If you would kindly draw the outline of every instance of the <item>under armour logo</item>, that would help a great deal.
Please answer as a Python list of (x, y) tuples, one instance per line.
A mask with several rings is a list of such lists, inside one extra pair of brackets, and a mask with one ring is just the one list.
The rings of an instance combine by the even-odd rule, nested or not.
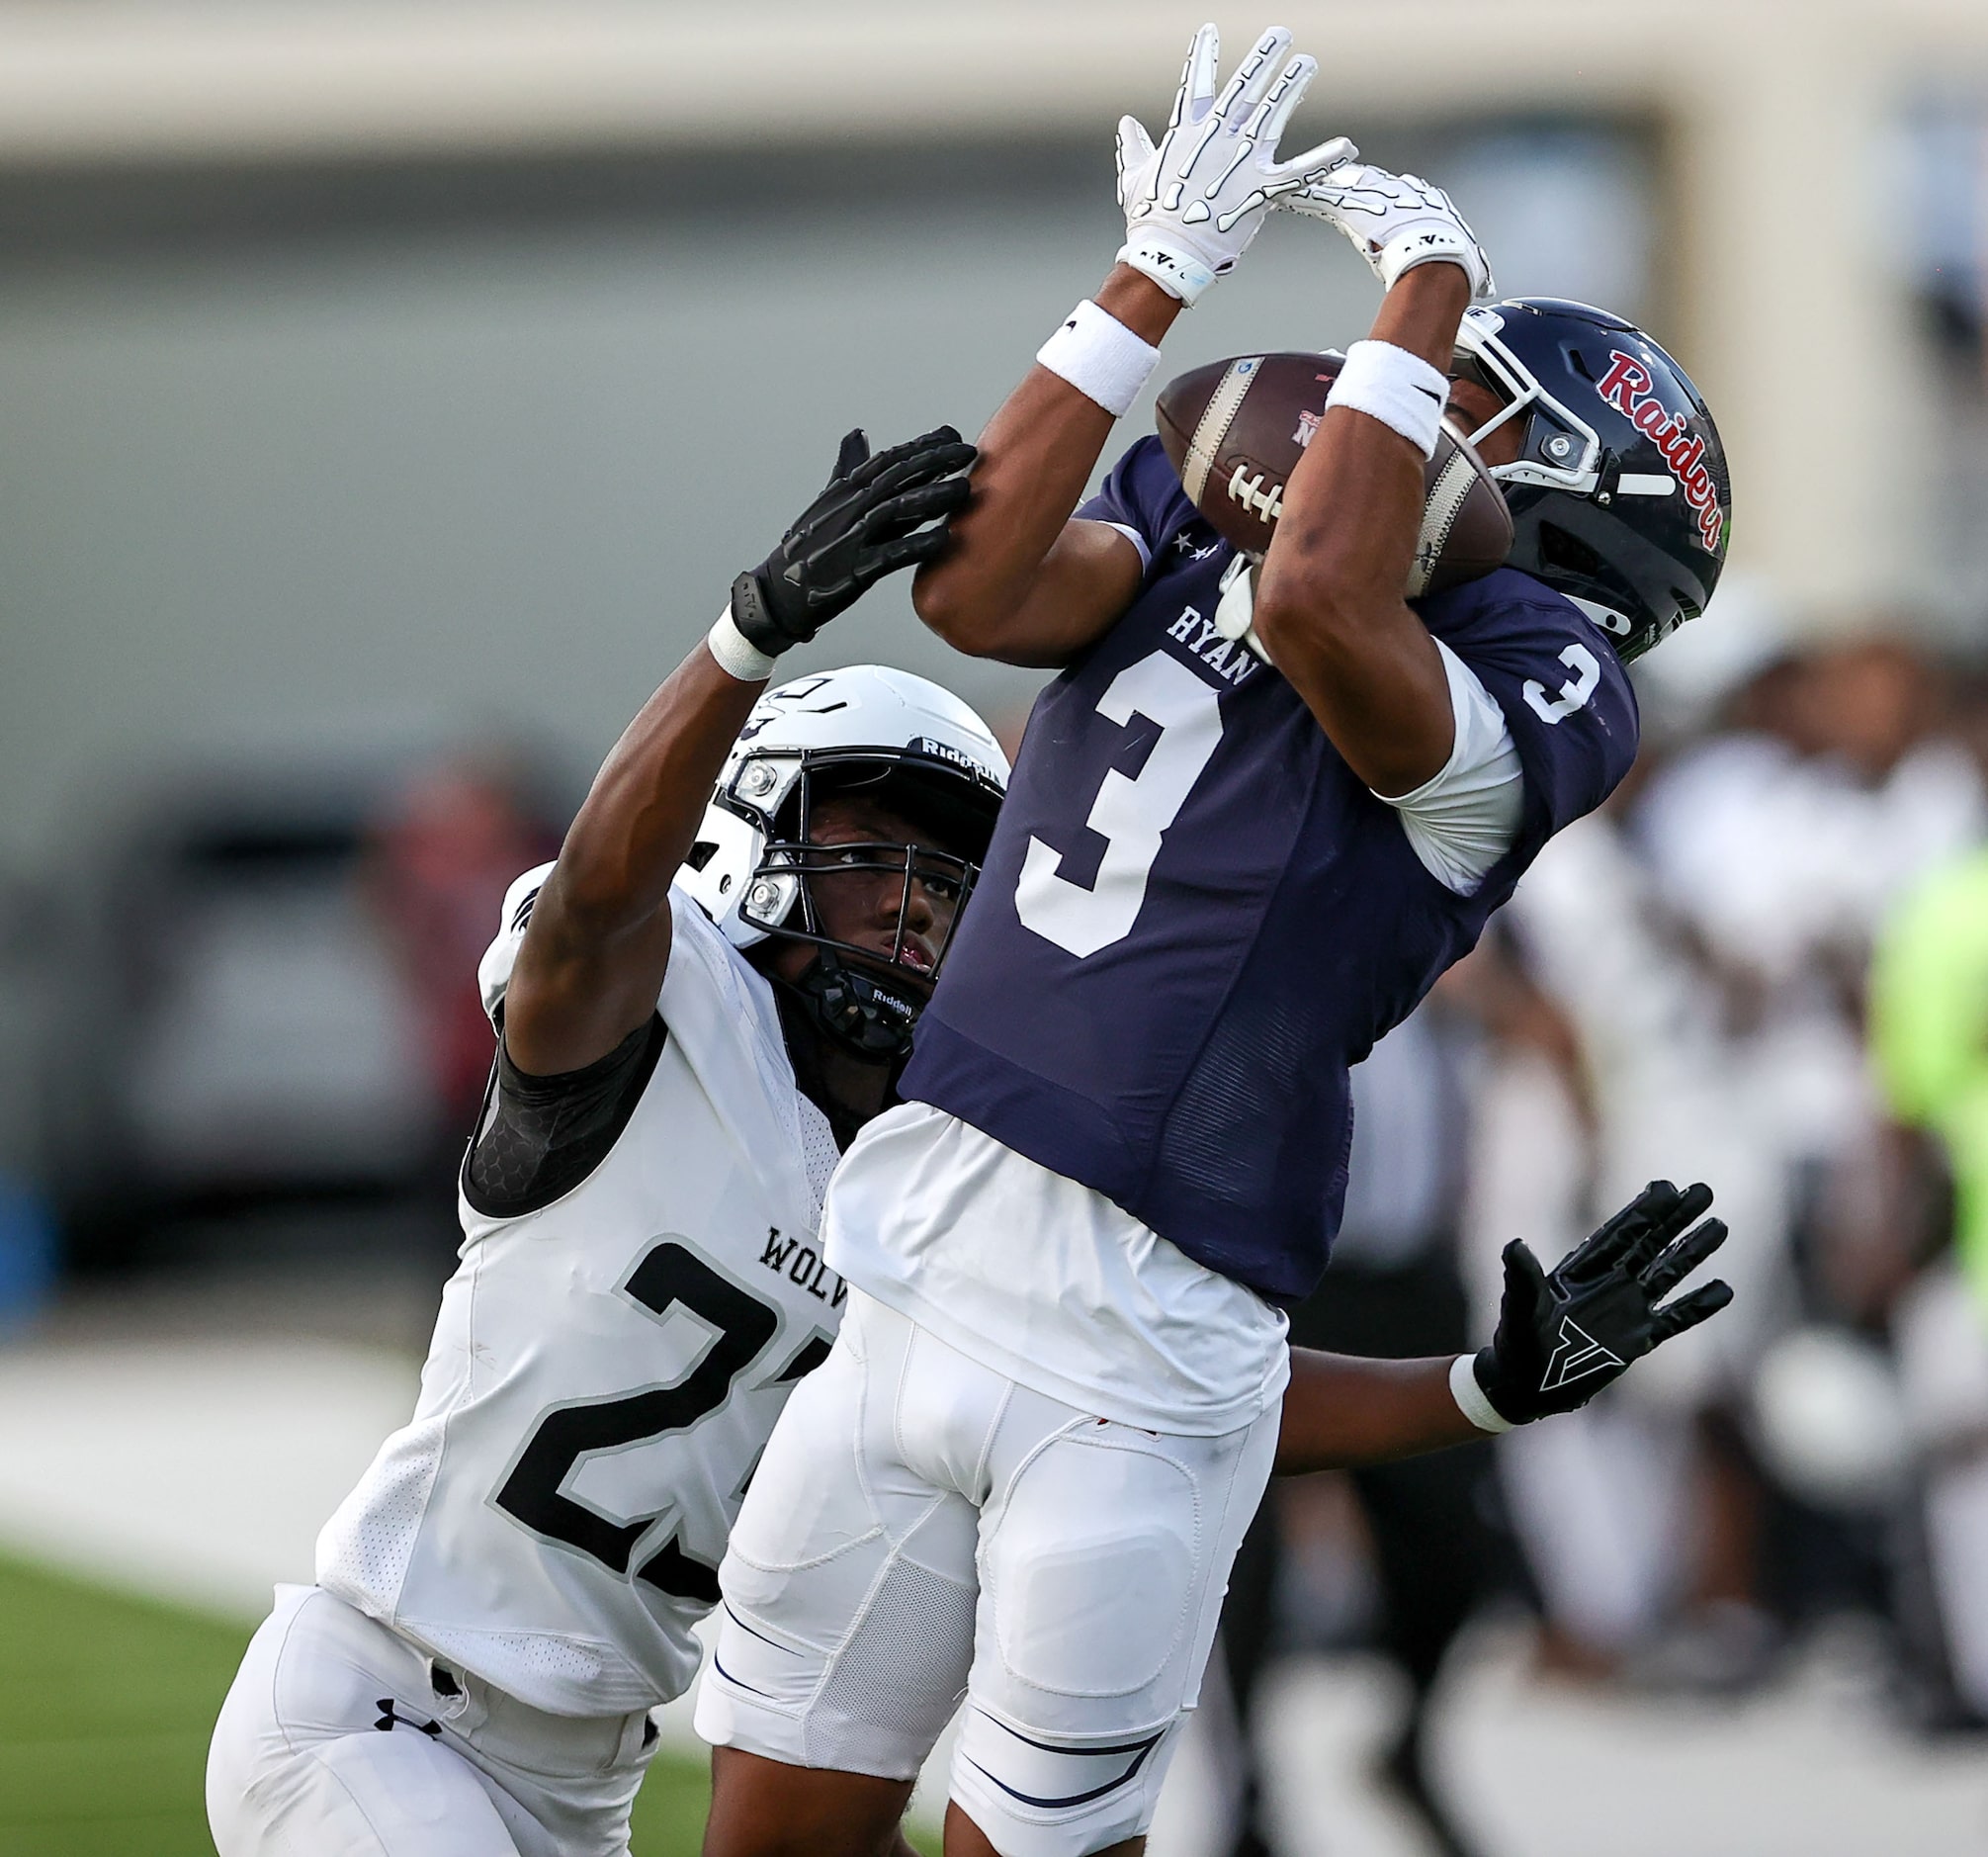
[(432, 1721), (424, 1723), (396, 1714), (393, 1699), (389, 1697), (378, 1699), (375, 1706), (383, 1712), (374, 1726), (380, 1731), (389, 1731), (396, 1725), (406, 1725), (434, 1738), (439, 1738), (442, 1732), (440, 1724)]
[(1559, 1342), (1548, 1362), (1540, 1390), (1549, 1391), (1610, 1366), (1621, 1367), (1625, 1365), (1619, 1356), (1595, 1340), (1570, 1318), (1563, 1317)]

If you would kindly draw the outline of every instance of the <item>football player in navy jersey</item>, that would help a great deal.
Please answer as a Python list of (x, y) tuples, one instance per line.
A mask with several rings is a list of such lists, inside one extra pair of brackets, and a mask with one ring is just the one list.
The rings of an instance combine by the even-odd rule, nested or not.
[[(1656, 1184), (1549, 1274), (1514, 1243), (1497, 1337), (1474, 1357), (1385, 1364), (1289, 1360), (1283, 1309), (1317, 1285), (1340, 1215), (1349, 1135), (1348, 1071), (1470, 945), (1549, 836), (1607, 797), (1635, 756), (1638, 716), (1623, 663), (1703, 605), (1723, 560), (1729, 497), (1715, 429), (1689, 382), (1646, 335), (1605, 313), (1539, 300), (1469, 309), (1492, 289), (1485, 253), (1440, 189), (1357, 163), (1343, 140), (1277, 162), (1277, 137), (1316, 66), (1267, 31), (1218, 96), (1214, 29), (1201, 30), (1160, 144), (1128, 118), (1118, 135), (1127, 239), (1095, 300), (1078, 307), (983, 435), (970, 503), (914, 588), (920, 617), (961, 651), (1060, 670), (1036, 705), (975, 897), (919, 1026), (900, 1105), (866, 1125), (843, 1159), (823, 1210), (824, 1255), (852, 1287), (836, 1347), (792, 1398), (759, 1464), (721, 1571), (721, 1631), (696, 1719), (718, 1750), (707, 1857), (888, 1850), (916, 1770), (963, 1696), (946, 1837), (950, 1857), (1071, 1857), (1140, 1850), (1181, 1717), (1193, 1706), (1232, 1557), (1270, 1471), (1432, 1449), (1579, 1405), (1640, 1354), (1724, 1305), (1717, 1282), (1659, 1305), (1723, 1236), (1705, 1189)], [(1148, 438), (1080, 502), (1107, 437), (1157, 362), (1157, 342), (1283, 203), (1351, 236), (1385, 290), (1369, 338), (1351, 346), (1257, 573), (1246, 575)], [(1518, 533), (1511, 567), (1410, 605), (1403, 593), (1424, 511), (1424, 471), (1447, 405), (1504, 482)]]

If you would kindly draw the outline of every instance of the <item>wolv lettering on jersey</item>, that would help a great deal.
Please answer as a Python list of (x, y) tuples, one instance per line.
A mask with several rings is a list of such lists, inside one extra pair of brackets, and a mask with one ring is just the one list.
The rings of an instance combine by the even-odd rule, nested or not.
[(1285, 1303), (1307, 1295), (1324, 1270), (1343, 1195), (1350, 1125), (1347, 1071), (1474, 941), (1545, 840), (1612, 791), (1635, 755), (1638, 720), (1631, 688), (1603, 635), (1564, 597), (1511, 569), (1418, 603), (1423, 620), (1482, 680), (1507, 716), (1526, 779), (1517, 842), (1471, 897), (1454, 896), (1417, 858), (1393, 810), (1364, 789), (1283, 677), (1209, 625), (1232, 551), (1196, 513), (1154, 438), (1126, 453), (1080, 517), (1131, 526), (1147, 540), (1153, 562), (1123, 619), (1037, 700), (982, 878), (920, 1028), (902, 1092), (956, 1115), (1043, 1165), (1099, 1191), (1199, 1262)]
[[(818, 1186), (810, 1177), (799, 1117), (814, 1110), (798, 1095), (770, 991), (682, 893), (672, 892), (674, 942), (658, 1009), (667, 1035), (626, 1126), (591, 1174), (553, 1203), (516, 1217), (487, 1216), (465, 1199), (462, 1264), (446, 1287), (413, 1420), (388, 1442), (318, 1541), (319, 1583), (441, 1658), (547, 1712), (592, 1716), (628, 1713), (680, 1695), (698, 1667), (693, 1626), (718, 1600), (716, 1572), (746, 1482), (793, 1384), (825, 1357), (846, 1298), (843, 1283), (817, 1256)], [(506, 976), (523, 922), (507, 910), (508, 934), (491, 955)]]

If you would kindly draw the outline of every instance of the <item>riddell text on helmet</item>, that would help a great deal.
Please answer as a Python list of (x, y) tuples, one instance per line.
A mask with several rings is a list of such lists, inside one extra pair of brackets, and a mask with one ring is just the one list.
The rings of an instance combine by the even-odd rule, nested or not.
[(1631, 419), (1658, 449), (1697, 515), (1697, 524), (1707, 548), (1716, 552), (1724, 519), (1711, 477), (1702, 462), (1705, 440), (1690, 433), (1685, 414), (1669, 412), (1655, 396), (1653, 380), (1646, 367), (1633, 357), (1611, 348), (1608, 367), (1598, 387), (1600, 396)]

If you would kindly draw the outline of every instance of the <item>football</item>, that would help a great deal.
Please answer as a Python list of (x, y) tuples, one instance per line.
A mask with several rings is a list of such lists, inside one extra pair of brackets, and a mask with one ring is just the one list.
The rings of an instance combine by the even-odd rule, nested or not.
[[(1155, 416), (1163, 445), (1194, 505), (1221, 534), (1239, 548), (1258, 556), (1267, 549), (1280, 510), (1284, 486), (1319, 426), (1328, 393), (1343, 357), (1336, 353), (1284, 353), (1230, 358), (1208, 364), (1171, 380), (1159, 396)], [(1503, 564), (1513, 542), (1513, 526), (1502, 492), (1469, 444), (1445, 422), (1426, 471), (1424, 522), (1404, 593), (1412, 599), (1481, 576)]]

